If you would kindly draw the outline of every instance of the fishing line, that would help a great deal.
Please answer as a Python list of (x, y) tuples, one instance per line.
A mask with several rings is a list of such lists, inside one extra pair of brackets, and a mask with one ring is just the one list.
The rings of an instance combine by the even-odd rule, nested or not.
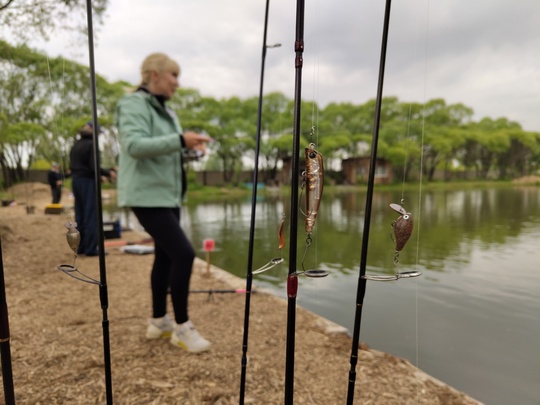
[[(246, 281), (245, 296), (244, 328), (242, 348), (241, 369), (240, 385), (239, 404), (243, 405), (245, 399), (247, 364), (247, 357), (249, 334), (250, 305), (251, 299), (253, 274), (257, 274), (270, 269), (284, 260), (281, 257), (272, 259), (265, 265), (254, 272), (252, 268), (253, 262), (257, 193), (259, 163), (262, 121), (264, 75), (266, 55), (268, 47), (276, 47), (277, 45), (267, 46), (267, 36), (269, 5), (269, 0), (266, 0), (263, 35), (261, 66), (258, 108), (256, 140), (255, 157), (253, 173), (253, 178), (250, 227), (249, 235), (248, 256)], [(280, 252), (282, 247), (281, 239), (283, 230), (284, 218), (283, 218), (279, 228), (279, 239)]]
[(294, 398), (294, 367), (295, 345), (296, 300), (298, 285), (298, 278), (296, 273), (297, 257), (297, 249), (298, 191), (299, 181), (298, 177), (299, 169), (300, 119), (301, 109), (301, 89), (304, 45), (304, 32), (305, 0), (297, 0), (296, 7), (295, 44), (294, 42), (295, 61), (294, 114), (291, 171), (291, 210), (290, 233), (289, 266), (287, 281), (287, 323), (286, 346), (285, 385), (285, 405), (292, 405)]
[[(396, 281), (403, 278), (412, 278), (420, 276), (422, 274), (418, 269), (413, 271), (400, 271), (399, 258), (400, 251), (402, 250), (412, 234), (413, 230), (413, 215), (405, 209), (405, 185), (410, 155), (410, 142), (412, 114), (412, 100), (409, 104), (406, 130), (403, 145), (405, 151), (405, 155), (403, 161), (403, 167), (401, 179), (401, 194), (399, 202), (390, 204), (390, 207), (400, 215), (396, 220), (391, 223), (392, 227), (391, 238), (395, 243), (395, 247), (393, 261), (395, 274), (391, 275), (364, 274), (365, 278), (372, 281)], [(411, 59), (415, 59), (418, 52), (416, 45)], [(419, 24), (412, 24), (416, 27), (418, 36), (418, 28)], [(423, 157), (423, 149), (421, 154)]]
[[(303, 275), (314, 278), (326, 277), (329, 273), (328, 271), (315, 268), (305, 270), (305, 263), (307, 254), (311, 246), (315, 241), (315, 252), (314, 256), (315, 263), (318, 263), (318, 235), (314, 230), (315, 221), (318, 215), (324, 183), (324, 160), (322, 155), (317, 149), (319, 138), (318, 124), (319, 122), (319, 110), (317, 104), (319, 79), (318, 81), (319, 63), (318, 41), (316, 37), (314, 42), (315, 52), (315, 60), (313, 64), (311, 120), (311, 127), (309, 133), (308, 145), (305, 149), (305, 169), (302, 175), (302, 183), (300, 195), (300, 201), (304, 200), (305, 210), (299, 207), (300, 212), (306, 217), (306, 226), (305, 224), (306, 238), (304, 252), (301, 263), (302, 271), (296, 273), (299, 275)], [(315, 26), (319, 27), (319, 1), (315, 2)]]
[[(47, 54), (46, 59), (48, 72), (49, 80), (49, 90), (51, 95), (53, 95), (53, 83), (49, 57)], [(56, 117), (57, 117), (56, 111), (56, 107), (55, 110), (53, 121), (54, 129), (53, 131), (58, 135), (59, 131)], [(62, 102), (64, 99), (64, 95), (62, 95)], [(65, 90), (65, 86), (62, 87), (64, 87), (63, 91)], [(63, 105), (63, 102), (60, 104)]]
[[(411, 235), (413, 226), (411, 214), (403, 208), (404, 196), (404, 177), (402, 181), (402, 195), (400, 204), (391, 203), (390, 207), (401, 215), (392, 223), (396, 245), (394, 259), (396, 270), (396, 276), (388, 276), (366, 275), (368, 243), (374, 180), (379, 130), (381, 105), (383, 90), (384, 74), (390, 17), (391, 0), (386, 1), (381, 50), (381, 55), (379, 71), (379, 79), (376, 103), (375, 122), (372, 143), (372, 148), (366, 204), (365, 222), (361, 256), (360, 271), (357, 293), (357, 300), (351, 356), (350, 360), (349, 383), (347, 398), (347, 404), (352, 405), (354, 400), (354, 391), (356, 376), (356, 366), (358, 359), (358, 348), (363, 304), (367, 280), (380, 281), (389, 281), (420, 276), (420, 271), (401, 272), (397, 269), (399, 253)], [(416, 318), (416, 355), (418, 359), (418, 296), (416, 292), (415, 302)], [(418, 265), (419, 234), (417, 230), (417, 269)], [(419, 198), (421, 203), (421, 185)], [(410, 127), (410, 115), (409, 117), (409, 129)]]
[[(329, 272), (316, 269), (297, 271), (297, 248), (299, 201), (299, 170), (301, 127), (302, 89), (302, 77), (304, 42), (305, 0), (297, 0), (296, 7), (295, 41), (294, 45), (295, 57), (294, 119), (293, 128), (291, 174), (291, 209), (290, 232), (289, 267), (287, 282), (287, 324), (286, 347), (285, 382), (285, 405), (292, 405), (294, 400), (294, 372), (296, 313), (296, 302), (298, 287), (298, 275), (304, 275), (310, 277), (325, 277)], [(309, 247), (311, 235), (318, 211), (323, 188), (324, 172), (322, 156), (311, 143), (308, 147), (304, 149), (306, 166), (305, 174), (303, 178), (306, 196), (305, 224), (306, 238), (306, 247)], [(315, 132), (312, 127), (311, 134)]]
[(103, 349), (105, 378), (106, 400), (107, 405), (112, 405), (113, 401), (112, 384), (112, 372), (110, 350), (110, 344), (108, 310), (108, 291), (106, 277), (106, 269), (104, 243), (103, 222), (103, 212), (101, 194), (101, 185), (99, 169), (100, 168), (98, 130), (99, 126), (97, 111), (97, 100), (96, 79), (94, 55), (94, 38), (91, 0), (86, 0), (86, 9), (88, 37), (89, 68), (92, 114), (93, 130), (93, 142), (94, 154), (93, 158), (94, 168), (95, 199), (96, 204), (97, 218), (99, 261), (100, 276), (99, 281), (88, 276), (79, 271), (75, 265), (75, 261), (77, 256), (77, 251), (80, 241), (80, 234), (76, 227), (76, 223), (69, 221), (65, 225), (68, 229), (66, 237), (69, 246), (74, 252), (74, 265), (62, 264), (57, 267), (58, 269), (68, 275), (81, 281), (93, 284), (98, 285), (102, 314)]
[[(430, 1), (427, 0), (426, 13), (425, 53), (424, 62), (424, 75), (423, 98), (422, 118), (421, 127), (421, 149), (419, 177), (418, 213), (420, 219), (422, 216), (422, 206), (423, 176), (424, 158), (425, 128), (425, 108), (427, 89), (427, 58), (429, 47), (429, 33)], [(418, 299), (418, 283), (415, 284), (415, 310), (416, 354), (416, 366), (420, 368), (419, 357), (419, 322)], [(420, 222), (418, 226), (416, 249), (416, 267), (419, 268), (420, 231)]]
[[(74, 251), (73, 263), (72, 265), (66, 264), (60, 264), (57, 268), (70, 276), (85, 282), (89, 282), (94, 284), (98, 284), (100, 283), (90, 277), (85, 275), (78, 270), (76, 266), (77, 251), (80, 241), (80, 234), (76, 227), (77, 227), (77, 223), (73, 221), (70, 214), (66, 214), (67, 220), (65, 226), (67, 229), (66, 239), (69, 246)], [(54, 94), (53, 89), (53, 81), (49, 57), (47, 54), (46, 58), (49, 80), (49, 89), (51, 96)], [(55, 111), (53, 117), (53, 135), (59, 136), (59, 129), (57, 121), (58, 114), (55, 107)], [(62, 72), (62, 91), (65, 92), (65, 61), (63, 61)], [(65, 95), (63, 92), (62, 95), (60, 104), (62, 107), (65, 100)], [(64, 163), (61, 169), (64, 179), (66, 174), (64, 168)], [(65, 152), (64, 150), (61, 157), (64, 162), (65, 160)]]
[(391, 0), (386, 0), (381, 45), (377, 91), (376, 103), (371, 150), (366, 198), (362, 244), (360, 263), (360, 271), (357, 288), (356, 308), (352, 342), (348, 383), (347, 402), (348, 405), (353, 405), (356, 377), (356, 367), (358, 360), (358, 355), (360, 331), (363, 305), (366, 289), (367, 280), (366, 273), (369, 235), (369, 230), (371, 223), (371, 213), (373, 198), (373, 193), (378, 143), (381, 109), (388, 38), (391, 6)]
[[(77, 223), (73, 221), (70, 213), (66, 213), (67, 221), (64, 225), (67, 229), (66, 237), (68, 245), (74, 253), (73, 264), (60, 264), (57, 269), (72, 277), (81, 281), (99, 285), (100, 282), (86, 275), (79, 271), (76, 265), (77, 256), (77, 249), (80, 243), (80, 234), (77, 228)], [(46, 58), (49, 80), (49, 89), (51, 96), (54, 94), (53, 81), (49, 57), (47, 54)], [(53, 141), (55, 134), (58, 138), (60, 133), (58, 123), (58, 116), (56, 106), (55, 108), (53, 118)], [(65, 62), (63, 59), (62, 72), (62, 93), (60, 105), (62, 106), (65, 101)], [(66, 176), (64, 165), (67, 159), (65, 156), (66, 151), (62, 150), (61, 158), (63, 163), (61, 169), (64, 179)], [(63, 112), (59, 116), (63, 116)]]
[[(418, 199), (416, 211), (417, 218), (422, 218), (422, 193), (423, 171), (424, 147), (425, 125), (425, 115), (427, 63), (428, 34), (429, 18), (429, 0), (428, 1), (427, 8), (426, 29), (424, 45), (424, 68), (423, 81), (423, 99), (421, 113), (420, 144), (420, 159)], [(413, 102), (411, 101), (409, 105), (406, 136), (405, 137), (405, 154), (402, 177), (401, 194), (401, 201), (403, 202), (405, 198), (405, 184), (410, 155), (410, 144), (409, 140), (411, 135), (412, 109)], [(419, 368), (419, 319), (418, 296), (418, 283), (415, 283), (415, 301), (414, 305), (415, 317), (415, 365)], [(420, 235), (420, 220), (416, 225), (416, 250), (415, 263), (416, 273), (421, 274), (419, 263)], [(421, 387), (419, 381), (416, 382), (416, 403), (419, 400)], [(420, 23), (418, 22), (413, 24), (417, 30), (416, 37), (419, 38), (419, 31)], [(417, 59), (417, 53), (418, 49), (415, 45), (413, 60)], [(418, 39), (415, 44), (419, 43)]]
[[(61, 80), (62, 86), (62, 91), (59, 105), (61, 109), (60, 114), (57, 113), (57, 108), (54, 109), (53, 121), (52, 140), (54, 142), (55, 134), (59, 143), (61, 139), (60, 132), (64, 126), (63, 119), (64, 113), (65, 93), (66, 89), (65, 80), (66, 75), (65, 70), (66, 65), (64, 57), (62, 59), (62, 76)], [(62, 176), (62, 181), (66, 180), (67, 174), (65, 169), (69, 163), (66, 157), (67, 151), (65, 142), (62, 143), (59, 156), (61, 160), (60, 169)], [(46, 58), (49, 80), (49, 89), (51, 96), (54, 94), (53, 89), (53, 82), (49, 56), (47, 54)], [(66, 214), (68, 223), (72, 222), (70, 214)], [(61, 120), (60, 125), (58, 124), (58, 120)]]
[[(319, 108), (317, 102), (319, 99), (319, 91), (320, 59), (318, 30), (316, 30), (313, 43), (314, 51), (313, 50), (314, 58), (312, 83), (313, 81), (312, 92), (312, 111), (311, 124), (312, 126), (310, 136), (315, 136), (315, 144), (319, 146)], [(320, 27), (320, 2), (316, 1), (314, 4), (315, 8), (315, 27)], [(318, 232), (315, 235), (315, 248), (314, 246), (315, 253), (314, 257), (315, 263), (318, 263)]]

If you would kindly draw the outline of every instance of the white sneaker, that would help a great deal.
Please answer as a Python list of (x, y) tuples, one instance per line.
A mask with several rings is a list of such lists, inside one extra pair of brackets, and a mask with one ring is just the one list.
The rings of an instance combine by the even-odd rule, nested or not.
[(169, 338), (174, 330), (176, 325), (170, 318), (168, 314), (160, 318), (148, 318), (148, 327), (146, 333), (146, 338), (150, 339)]
[(177, 325), (174, 331), (171, 336), (170, 341), (173, 345), (180, 347), (190, 352), (196, 353), (205, 351), (210, 349), (211, 343), (200, 335), (198, 331), (194, 327), (191, 321), (187, 321), (187, 322)]

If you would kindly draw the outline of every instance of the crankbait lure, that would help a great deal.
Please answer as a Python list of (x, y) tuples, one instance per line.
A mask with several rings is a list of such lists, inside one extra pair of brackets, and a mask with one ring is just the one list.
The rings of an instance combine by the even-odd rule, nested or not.
[(65, 227), (67, 228), (66, 238), (69, 246), (73, 251), (76, 257), (77, 253), (77, 250), (79, 246), (81, 239), (80, 233), (76, 227), (77, 227), (77, 223), (69, 221), (69, 222), (65, 223)]
[(59, 270), (72, 277), (85, 282), (100, 285), (99, 281), (96, 280), (80, 272), (75, 265), (77, 257), (77, 251), (80, 244), (81, 238), (80, 232), (78, 231), (76, 222), (68, 221), (65, 225), (66, 229), (67, 227), (66, 239), (69, 246), (74, 253), (73, 265), (63, 264), (57, 266), (58, 270)]
[(403, 248), (407, 242), (411, 235), (413, 230), (413, 220), (411, 214), (405, 210), (402, 206), (394, 203), (389, 206), (401, 215), (392, 223), (393, 231), (394, 232), (395, 248), (396, 252), (400, 252)]
[(395, 244), (394, 263), (397, 268), (399, 261), (399, 253), (403, 248), (407, 242), (411, 235), (413, 230), (413, 220), (411, 214), (405, 210), (402, 205), (397, 204), (393, 203), (389, 205), (393, 210), (401, 214), (392, 224), (393, 231)]
[[(401, 278), (408, 278), (420, 276), (422, 273), (418, 271), (398, 272), (399, 258), (399, 252), (402, 250), (412, 234), (413, 230), (413, 221), (411, 213), (406, 211), (402, 205), (394, 203), (391, 203), (389, 207), (401, 215), (391, 224), (393, 231), (393, 239), (395, 243), (394, 264), (396, 268), (396, 274), (392, 276), (386, 275), (364, 275), (363, 278), (374, 281), (395, 281)], [(401, 203), (403, 205), (403, 199)]]

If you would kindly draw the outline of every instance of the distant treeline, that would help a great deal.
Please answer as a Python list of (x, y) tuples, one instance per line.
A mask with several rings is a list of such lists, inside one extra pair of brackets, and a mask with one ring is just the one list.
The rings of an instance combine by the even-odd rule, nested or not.
[[(524, 131), (519, 123), (503, 118), (484, 118), (478, 122), (472, 120), (474, 110), (460, 103), (447, 105), (444, 99), (433, 99), (425, 103), (403, 102), (394, 97), (385, 97), (382, 104), (378, 157), (391, 161), (395, 179), (417, 179), (421, 172), (429, 182), (437, 171), (443, 171), (448, 180), (457, 172), (473, 173), (468, 177), (508, 179), (537, 173), (540, 165), (540, 133)], [(29, 168), (46, 168), (53, 161), (60, 162), (65, 170), (68, 166), (68, 152), (80, 127), (92, 116), (88, 68), (65, 58), (53, 58), (24, 46), (14, 46), (0, 40), (0, 164), (4, 187), (27, 179)], [(216, 141), (211, 143), (208, 158), (201, 162), (190, 163), (194, 170), (220, 170), (225, 183), (229, 181), (253, 159), (255, 152), (258, 97), (242, 99), (235, 97), (220, 99), (204, 96), (194, 89), (179, 89), (168, 105), (179, 114), (184, 128), (208, 133)], [(340, 162), (346, 158), (369, 155), (373, 129), (375, 101), (371, 100), (363, 104), (333, 103), (321, 107), (310, 101), (303, 101), (302, 111), (316, 111), (317, 121), (312, 123), (312, 113), (302, 116), (302, 146), (314, 141), (325, 158), (327, 166), (339, 171)], [(259, 167), (266, 172), (269, 182), (277, 179), (283, 162), (291, 159), (294, 102), (281, 93), (271, 93), (264, 96)], [(125, 82), (110, 82), (97, 75), (97, 102), (99, 122), (104, 131), (100, 139), (103, 165), (115, 165), (119, 149), (113, 115), (117, 100), (135, 85)], [(309, 135), (314, 124), (314, 136)]]

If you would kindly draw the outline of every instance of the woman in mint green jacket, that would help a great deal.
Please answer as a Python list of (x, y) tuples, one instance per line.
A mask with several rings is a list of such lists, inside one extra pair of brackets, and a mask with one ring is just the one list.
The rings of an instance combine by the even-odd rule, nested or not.
[[(140, 223), (155, 241), (155, 257), (151, 274), (153, 314), (148, 323), (146, 337), (153, 340), (162, 337), (170, 338), (171, 343), (193, 353), (209, 350), (211, 344), (198, 333), (189, 319), (188, 312), (189, 285), (195, 253), (193, 247), (180, 226), (180, 205), (186, 189), (186, 183), (182, 165), (182, 150), (187, 149), (198, 150), (204, 154), (209, 137), (192, 132), (184, 132), (174, 112), (167, 107), (166, 103), (174, 94), (179, 86), (180, 66), (165, 54), (157, 53), (148, 56), (143, 62), (141, 70), (142, 81), (137, 90), (121, 99), (117, 106), (116, 115), (120, 144), (119, 170), (117, 184), (119, 207), (130, 207)], [(167, 295), (170, 290), (174, 316), (173, 320), (167, 313)]]

